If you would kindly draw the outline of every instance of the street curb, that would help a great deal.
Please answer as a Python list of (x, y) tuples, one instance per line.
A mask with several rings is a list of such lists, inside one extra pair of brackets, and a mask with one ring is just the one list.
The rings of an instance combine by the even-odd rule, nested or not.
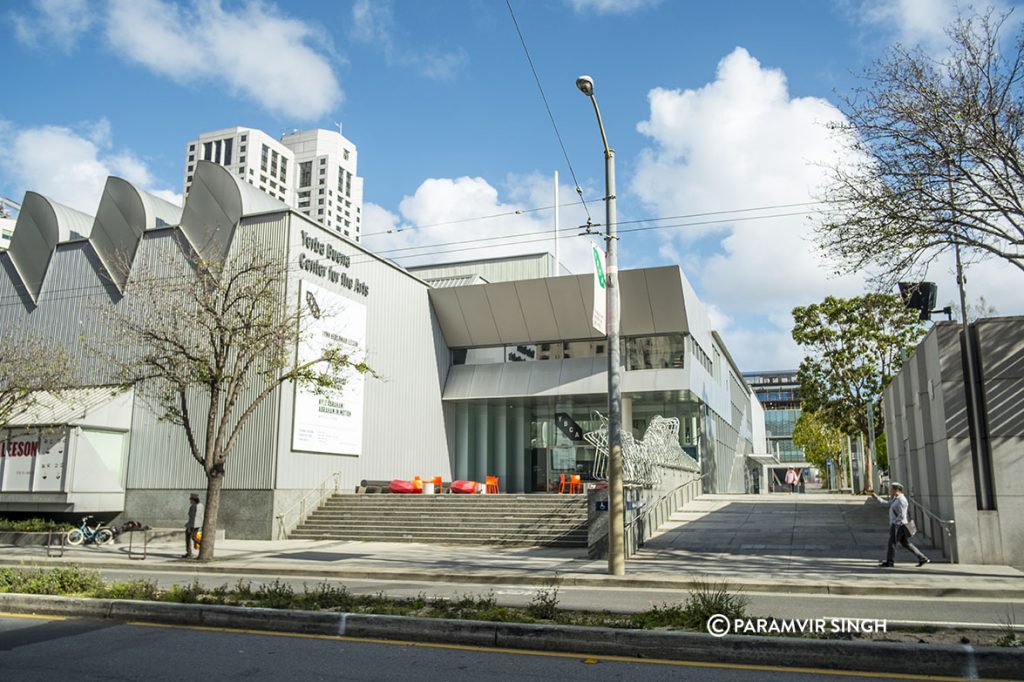
[(0, 612), (102, 619), (174, 625), (372, 639), (480, 646), (508, 649), (636, 658), (778, 667), (781, 660), (789, 668), (925, 675), (958, 675), (966, 678), (1017, 679), (1024, 666), (1024, 649), (958, 646), (743, 636), (717, 638), (699, 633), (524, 624), (328, 612), (295, 611), (225, 606), (100, 599), (88, 599), (41, 595), (0, 594)]
[(734, 590), (750, 593), (925, 598), (1024, 599), (1024, 580), (1019, 588), (997, 584), (989, 588), (942, 586), (923, 586), (889, 583), (854, 584), (834, 582), (799, 582), (782, 579), (768, 582), (740, 578), (698, 574), (684, 577), (649, 575), (614, 576), (599, 574), (561, 573), (538, 570), (527, 573), (417, 570), (378, 568), (335, 568), (323, 567), (316, 571), (308, 569), (218, 562), (199, 563), (180, 561), (143, 562), (139, 561), (113, 562), (93, 559), (33, 557), (29, 560), (14, 561), (7, 559), (0, 560), (0, 566), (16, 568), (58, 566), (73, 563), (85, 568), (100, 570), (129, 570), (141, 572), (162, 572), (237, 575), (261, 575), (298, 578), (306, 577), (312, 580), (364, 580), (415, 581), (427, 583), (467, 583), (483, 585), (495, 585), (585, 587), (597, 588), (674, 589), (689, 591), (706, 583), (726, 583)]

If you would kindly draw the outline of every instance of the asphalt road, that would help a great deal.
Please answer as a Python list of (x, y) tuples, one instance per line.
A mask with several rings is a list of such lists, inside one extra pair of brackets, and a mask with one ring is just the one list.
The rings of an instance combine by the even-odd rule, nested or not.
[[(589, 682), (641, 679), (738, 682), (850, 680), (851, 676), (805, 671), (787, 671), (777, 668), (632, 660), (531, 652), (512, 652), (470, 647), (373, 642), (334, 637), (273, 635), (221, 630), (181, 628), (84, 620), (0, 616), (0, 677), (6, 682), (72, 680), (78, 682), (122, 680), (144, 680), (148, 682), (195, 680), (405, 680), (569, 680), (586, 678)], [(904, 679), (856, 673), (857, 677), (881, 680)]]
[[(939, 625), (964, 628), (992, 627), (1001, 628), (1007, 623), (1021, 623), (1024, 619), (1024, 600), (989, 600), (966, 598), (905, 598), (799, 594), (795, 595), (750, 593), (745, 596), (749, 599), (748, 613), (753, 616), (770, 616), (782, 619), (824, 618), (884, 619), (891, 625)], [(466, 595), (485, 595), (493, 590), (499, 604), (505, 606), (526, 606), (539, 592), (536, 586), (487, 585), (426, 582), (397, 582), (370, 580), (346, 580), (342, 583), (354, 594), (376, 594), (381, 592), (394, 597), (413, 597), (422, 594), (432, 597), (460, 597)], [(570, 609), (603, 610), (626, 613), (641, 611), (657, 605), (679, 603), (685, 599), (685, 593), (663, 589), (560, 587), (558, 594), (559, 606)], [(140, 571), (102, 570), (106, 580), (127, 580), (136, 578), (156, 581), (164, 589), (176, 583), (187, 584), (198, 578), (204, 584), (212, 587), (235, 584), (240, 578), (252, 581), (253, 585), (272, 582), (277, 578), (260, 575), (251, 576), (215, 574), (201, 576), (191, 573)], [(308, 578), (281, 577), (281, 581), (301, 592), (303, 584), (316, 585), (320, 580)]]

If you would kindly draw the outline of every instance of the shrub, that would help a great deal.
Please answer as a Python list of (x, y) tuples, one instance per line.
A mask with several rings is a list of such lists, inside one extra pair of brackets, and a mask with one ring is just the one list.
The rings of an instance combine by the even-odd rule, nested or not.
[(198, 603), (205, 590), (198, 580), (194, 579), (192, 583), (185, 585), (175, 584), (164, 595), (164, 600), (177, 603)]
[(5, 518), (0, 518), (0, 531), (27, 532), (46, 532), (52, 530), (61, 531), (67, 529), (67, 524), (47, 519), (34, 518), (19, 520), (13, 520)]
[(125, 582), (116, 582), (108, 584), (98, 592), (97, 596), (113, 599), (138, 600), (156, 600), (158, 593), (156, 582), (148, 580), (137, 579)]
[(76, 565), (71, 565), (49, 569), (39, 569), (27, 570), (7, 568), (0, 570), (0, 592), (6, 592), (28, 594), (66, 595), (78, 595), (94, 593), (102, 589), (103, 583), (97, 571), (84, 569)]
[(558, 598), (559, 588), (554, 585), (548, 588), (542, 588), (537, 591), (530, 603), (526, 608), (527, 613), (533, 618), (543, 620), (555, 620), (558, 614), (559, 596)]
[(648, 629), (662, 627), (695, 630), (706, 632), (708, 619), (713, 615), (722, 614), (732, 621), (738, 618), (746, 618), (747, 599), (739, 594), (730, 592), (728, 584), (698, 582), (682, 605), (663, 605), (635, 615), (632, 620), (635, 627)]
[(293, 588), (289, 585), (280, 581), (279, 579), (275, 579), (272, 583), (259, 585), (252, 597), (256, 605), (260, 607), (282, 609), (292, 608), (295, 601), (295, 596)]

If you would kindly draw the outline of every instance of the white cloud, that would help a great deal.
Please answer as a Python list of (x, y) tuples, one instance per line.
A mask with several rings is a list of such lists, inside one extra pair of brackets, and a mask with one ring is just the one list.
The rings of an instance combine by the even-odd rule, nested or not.
[[(655, 215), (667, 216), (811, 202), (825, 176), (822, 165), (842, 158), (842, 150), (825, 125), (843, 116), (831, 103), (819, 98), (791, 98), (783, 72), (765, 68), (743, 48), (737, 48), (719, 63), (716, 80), (697, 90), (654, 89), (649, 94), (651, 117), (637, 128), (653, 143), (641, 153), (631, 188)], [(716, 226), (695, 227), (663, 232), (664, 253), (691, 253), (717, 239), (715, 250), (688, 259), (683, 266), (706, 302), (733, 318), (738, 339), (756, 329), (746, 351), (733, 353), (742, 367), (790, 366), (796, 349), (789, 337), (790, 309), (832, 295), (850, 296), (863, 291), (862, 277), (831, 278), (828, 264), (822, 263), (813, 242), (813, 225), (805, 215), (743, 220), (755, 216), (803, 212), (804, 208), (794, 207), (733, 215), (734, 222)], [(733, 349), (733, 338), (725, 338)]]
[(80, 35), (90, 28), (94, 19), (95, 7), (90, 8), (86, 0), (33, 0), (31, 11), (12, 13), (11, 18), (15, 31), (15, 37), (24, 44), (36, 47), (46, 44), (55, 46), (65, 52), (69, 52), (73, 50)]
[(421, 75), (437, 80), (450, 80), (467, 59), (466, 54), (461, 48), (453, 51), (444, 51), (432, 48), (421, 50), (414, 49), (408, 46), (408, 41), (396, 39), (397, 30), (391, 0), (357, 0), (353, 6), (351, 14), (350, 35), (353, 40), (377, 47), (381, 50), (387, 63), (416, 69)]
[(5, 185), (17, 188), (19, 196), (25, 191), (35, 191), (61, 203), (91, 215), (95, 214), (106, 179), (111, 175), (122, 177), (143, 189), (181, 205), (181, 196), (159, 185), (143, 161), (126, 151), (111, 151), (110, 146), (110, 127), (107, 121), (85, 126), (78, 132), (67, 127), (51, 126), (17, 129), (9, 124), (0, 127), (0, 172)]
[(182, 83), (205, 81), (223, 82), (232, 92), (253, 100), (273, 112), (300, 120), (312, 120), (325, 116), (341, 102), (342, 92), (327, 56), (326, 37), (312, 25), (283, 15), (271, 5), (252, 0), (234, 9), (225, 9), (219, 0), (196, 0), (191, 7), (180, 6), (161, 0), (113, 0), (108, 9), (106, 34), (110, 47), (127, 58)]
[(980, 1), (972, 4), (959, 4), (954, 0), (863, 0), (859, 8), (858, 20), (875, 30), (881, 30), (892, 35), (899, 42), (908, 47), (920, 46), (929, 53), (939, 54), (950, 44), (944, 30), (957, 18), (959, 12), (982, 11), (993, 9), (1001, 15), (1009, 9), (1003, 0)]
[(599, 14), (625, 14), (659, 4), (662, 0), (567, 0), (574, 11), (580, 14), (591, 12)]
[[(507, 197), (501, 198), (498, 190), (482, 177), (434, 178), (423, 181), (412, 196), (403, 197), (397, 215), (373, 203), (364, 207), (363, 242), (368, 248), (408, 266), (554, 251), (553, 226), (553, 188), (551, 179), (538, 174), (509, 176)], [(560, 261), (572, 272), (588, 272), (590, 267), (589, 244), (585, 238), (577, 237), (575, 226), (583, 222), (581, 209), (571, 206), (561, 208)], [(567, 203), (576, 195), (566, 186), (560, 186), (560, 203)]]

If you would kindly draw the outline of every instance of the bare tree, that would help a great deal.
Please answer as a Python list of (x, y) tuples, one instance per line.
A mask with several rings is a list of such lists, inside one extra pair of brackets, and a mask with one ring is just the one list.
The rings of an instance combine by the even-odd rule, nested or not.
[(922, 50), (898, 46), (863, 75), (867, 83), (842, 102), (847, 121), (832, 126), (855, 151), (853, 162), (830, 169), (831, 183), (824, 196), (831, 206), (818, 230), (819, 246), (840, 260), (843, 270), (854, 271), (877, 265), (885, 285), (924, 267), (953, 244), (959, 244), (968, 259), (1001, 258), (1024, 271), (1024, 70), (1022, 66), (1023, 32), (1018, 32), (1005, 51), (1000, 50), (1006, 17), (990, 13), (961, 17), (946, 30), (952, 45), (946, 58), (934, 59)]
[(367, 373), (369, 367), (337, 346), (319, 347), (314, 355), (297, 356), (297, 343), (307, 332), (311, 316), (305, 307), (286, 302), (287, 264), (257, 244), (237, 245), (233, 256), (212, 263), (189, 253), (185, 267), (173, 276), (160, 276), (136, 266), (127, 293), (132, 305), (112, 313), (114, 328), (129, 349), (122, 364), (126, 380), (149, 386), (157, 401), (161, 418), (183, 427), (190, 454), (205, 472), (207, 487), (200, 560), (213, 559), (221, 491), (228, 461), (243, 428), (260, 404), (287, 382), (299, 382), (323, 393), (340, 388), (348, 371)]
[(8, 332), (0, 335), (0, 428), (6, 427), (13, 420), (29, 411), (38, 404), (41, 392), (55, 393), (73, 384), (71, 360), (64, 351), (37, 337), (26, 334)]

